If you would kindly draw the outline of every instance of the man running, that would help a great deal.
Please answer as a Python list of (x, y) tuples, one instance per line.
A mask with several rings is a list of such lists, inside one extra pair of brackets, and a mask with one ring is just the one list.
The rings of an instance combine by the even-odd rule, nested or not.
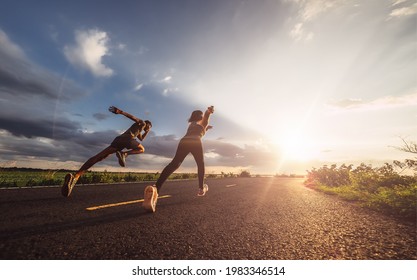
[[(103, 160), (112, 154), (116, 153), (120, 165), (124, 167), (126, 163), (126, 157), (133, 154), (140, 154), (145, 151), (144, 146), (139, 142), (137, 140), (143, 141), (148, 134), (152, 126), (151, 122), (148, 120), (144, 121), (128, 113), (121, 110), (114, 106), (109, 107), (109, 111), (115, 114), (121, 114), (135, 122), (133, 125), (121, 135), (116, 137), (109, 146), (94, 156), (87, 160), (75, 174), (68, 173), (65, 177), (61, 192), (64, 197), (69, 197), (76, 183), (82, 174), (83, 174), (96, 163)], [(127, 149), (126, 152), (122, 150)]]

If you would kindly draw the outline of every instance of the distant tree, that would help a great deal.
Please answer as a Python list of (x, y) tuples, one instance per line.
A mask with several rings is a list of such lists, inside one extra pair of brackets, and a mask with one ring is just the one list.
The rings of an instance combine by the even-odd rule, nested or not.
[[(394, 165), (395, 165), (403, 170), (407, 168), (417, 171), (417, 157), (414, 159), (407, 159), (403, 162), (398, 161), (394, 161)], [(406, 152), (410, 153), (417, 154), (417, 142), (407, 141), (403, 138), (400, 139), (403, 141), (403, 146), (399, 147), (394, 147), (397, 149)]]
[(410, 142), (408, 142), (403, 138), (400, 139), (404, 142), (403, 146), (399, 147), (395, 147), (398, 149), (405, 152), (413, 153), (417, 154), (417, 143), (415, 142), (408, 141)]

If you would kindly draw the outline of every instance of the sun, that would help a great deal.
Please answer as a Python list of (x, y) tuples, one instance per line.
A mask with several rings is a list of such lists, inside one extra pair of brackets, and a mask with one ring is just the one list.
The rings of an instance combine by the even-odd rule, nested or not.
[(282, 136), (278, 143), (279, 147), (282, 152), (285, 159), (293, 161), (301, 161), (303, 162), (311, 160), (317, 157), (318, 153), (318, 148), (314, 141), (308, 134), (299, 132), (293, 132), (286, 135)]

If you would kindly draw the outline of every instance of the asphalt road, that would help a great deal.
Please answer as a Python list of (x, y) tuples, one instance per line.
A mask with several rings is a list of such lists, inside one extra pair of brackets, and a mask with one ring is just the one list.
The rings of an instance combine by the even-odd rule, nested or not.
[[(209, 191), (205, 197), (197, 197), (196, 181), (166, 182), (159, 196), (170, 196), (159, 199), (156, 213), (150, 214), (145, 212), (138, 201), (143, 198), (144, 183), (103, 185), (77, 186), (70, 198), (61, 197), (59, 187), (8, 190), (0, 189), (0, 259), (82, 259), (182, 259), (238, 260), (245, 259), (319, 260), (340, 259), (417, 259), (416, 234), (416, 223), (399, 221), (372, 211), (363, 209), (351, 203), (305, 188), (301, 179), (255, 178), (208, 179)], [(86, 210), (97, 206), (105, 207), (92, 210)]]

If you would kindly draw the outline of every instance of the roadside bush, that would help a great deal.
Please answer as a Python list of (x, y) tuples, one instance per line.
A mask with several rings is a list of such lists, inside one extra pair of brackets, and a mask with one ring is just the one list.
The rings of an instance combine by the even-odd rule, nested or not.
[(362, 163), (354, 169), (352, 165), (343, 165), (339, 167), (335, 165), (328, 167), (326, 165), (320, 168), (309, 171), (305, 183), (308, 187), (312, 187), (324, 192), (331, 194), (335, 194), (345, 199), (358, 201), (371, 208), (398, 215), (404, 218), (411, 218), (416, 216), (417, 186), (417, 176), (411, 176), (401, 175), (397, 173), (392, 165), (387, 163), (384, 166), (377, 168)]
[(379, 188), (377, 192), (371, 196), (369, 200), (366, 202), (369, 207), (381, 210), (385, 212), (392, 213), (409, 218), (415, 218), (417, 206), (417, 183), (412, 185), (407, 187), (407, 186), (400, 185), (392, 187), (383, 187)]
[(237, 176), (243, 178), (247, 178), (251, 177), (251, 175), (249, 171), (245, 170), (244, 170)]
[(224, 178), (233, 178), (237, 176), (232, 172), (226, 173), (222, 171), (221, 173), (221, 177)]
[(26, 182), (25, 186), (29, 187), (36, 186), (38, 184), (37, 181), (31, 178), (32, 179), (30, 179)]
[(134, 174), (130, 173), (128, 173), (123, 177), (125, 178), (123, 178), (125, 182), (132, 182), (139, 181), (138, 178), (138, 176)]
[(191, 175), (187, 173), (185, 173), (181, 175), (181, 178), (184, 179), (190, 179), (191, 177)]
[(334, 164), (329, 167), (326, 165), (318, 169), (313, 168), (313, 170), (309, 171), (308, 170), (307, 181), (310, 184), (320, 184), (325, 185), (330, 187), (334, 187), (346, 185), (350, 185), (351, 183), (350, 172), (352, 168), (352, 165), (348, 165), (348, 166), (344, 164), (339, 167), (335, 164)]
[(144, 181), (151, 181), (156, 180), (156, 176), (152, 174), (146, 174), (144, 177)]

